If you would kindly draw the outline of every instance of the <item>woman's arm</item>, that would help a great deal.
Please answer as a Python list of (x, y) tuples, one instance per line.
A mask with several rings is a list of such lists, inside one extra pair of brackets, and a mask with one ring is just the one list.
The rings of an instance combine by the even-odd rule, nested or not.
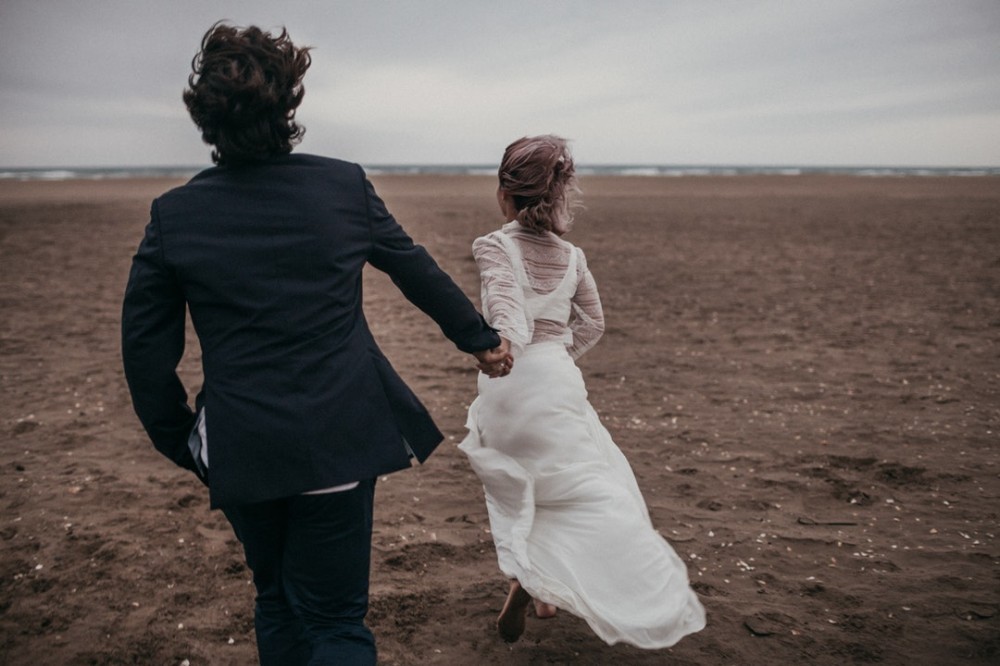
[(581, 278), (578, 283), (577, 290), (572, 300), (573, 315), (569, 327), (573, 336), (573, 341), (568, 351), (573, 359), (577, 359), (597, 343), (603, 334), (605, 326), (603, 311), (596, 283), (587, 266), (583, 251), (577, 248), (573, 251), (578, 252), (578, 269), (581, 273)]
[(516, 358), (530, 341), (532, 333), (532, 323), (527, 319), (522, 287), (518, 284), (510, 257), (501, 242), (493, 236), (483, 236), (473, 242), (473, 254), (480, 272), (482, 287), (482, 306), (488, 317), (490, 325), (499, 332), (502, 337), (510, 341), (511, 352)]

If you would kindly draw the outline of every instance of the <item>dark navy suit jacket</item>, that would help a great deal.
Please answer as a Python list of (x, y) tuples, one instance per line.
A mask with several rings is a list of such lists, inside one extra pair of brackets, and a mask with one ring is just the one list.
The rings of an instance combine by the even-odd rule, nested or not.
[(180, 466), (197, 471), (187, 442), (196, 418), (175, 370), (184, 350), (185, 308), (189, 309), (202, 349), (204, 386), (195, 403), (205, 407), (209, 434), (210, 494), (212, 507), (263, 501), (385, 474), (411, 465), (407, 445), (422, 463), (443, 438), (422, 404), (391, 367), (372, 337), (362, 310), (362, 268), (368, 263), (388, 274), (409, 300), (429, 315), (462, 352), (495, 348), (501, 341), (458, 287), (394, 220), (357, 164), (295, 153), (250, 166), (209, 168), (153, 202), (150, 221), (133, 262), (123, 305), (122, 346), (125, 372), (136, 412), (157, 449)]

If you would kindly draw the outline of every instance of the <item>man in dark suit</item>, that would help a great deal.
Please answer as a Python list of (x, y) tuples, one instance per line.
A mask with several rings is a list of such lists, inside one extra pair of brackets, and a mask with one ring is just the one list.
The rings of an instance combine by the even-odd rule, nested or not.
[[(262, 664), (375, 663), (374, 640), (366, 625), (374, 478), (424, 460), (443, 438), (423, 406), (390, 366), (371, 335), (362, 310), (362, 268), (368, 263), (389, 274), (407, 298), (432, 318), (459, 349), (474, 354), (487, 374), (502, 377), (512, 364), (507, 347), (422, 247), (415, 245), (390, 214), (357, 164), (290, 152), (303, 132), (293, 119), (303, 94), (301, 80), (310, 63), (308, 49), (294, 47), (284, 30), (279, 35), (217, 24), (205, 35), (183, 98), (218, 164), (154, 201), (145, 235), (134, 258), (123, 306), (122, 343), (125, 372), (136, 411), (157, 450), (207, 483), (212, 507), (222, 509), (242, 542), (257, 590), (255, 623)], [(186, 307), (190, 312), (203, 354), (204, 385), (193, 411), (175, 369), (183, 354)]]

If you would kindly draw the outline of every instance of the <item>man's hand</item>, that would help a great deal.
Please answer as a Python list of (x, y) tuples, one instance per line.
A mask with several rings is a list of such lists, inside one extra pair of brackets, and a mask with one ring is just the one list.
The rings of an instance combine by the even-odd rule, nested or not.
[(501, 344), (497, 347), (492, 349), (475, 352), (474, 355), (478, 361), (477, 368), (482, 372), (492, 378), (502, 377), (508, 375), (513, 366), (514, 360), (510, 352), (510, 345), (509, 340), (501, 337)]

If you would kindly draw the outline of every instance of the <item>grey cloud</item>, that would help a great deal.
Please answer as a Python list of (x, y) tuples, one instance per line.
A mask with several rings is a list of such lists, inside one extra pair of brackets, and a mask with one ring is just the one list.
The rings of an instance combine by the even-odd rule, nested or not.
[[(205, 161), (207, 151), (186, 119), (180, 97), (199, 38), (220, 17), (270, 28), (286, 25), (296, 41), (316, 46), (301, 116), (309, 129), (302, 150), (334, 153), (369, 162), (481, 162), (497, 158), (491, 152), (513, 134), (554, 130), (575, 136), (578, 153), (595, 162), (671, 161), (761, 163), (778, 158), (770, 147), (785, 134), (780, 160), (815, 165), (844, 159), (837, 147), (852, 135), (884, 136), (877, 154), (857, 153), (856, 163), (1000, 163), (1000, 3), (989, 0), (859, 0), (783, 2), (528, 2), (485, 3), (456, 0), (369, 2), (359, 0), (286, 2), (176, 0), (172, 2), (6, 0), (0, 7), (0, 127), (24, 136), (0, 143), (0, 166), (78, 164), (92, 136), (94, 164), (158, 164)], [(899, 128), (926, 136), (953, 136), (965, 117), (976, 137), (957, 142), (930, 141), (923, 157)], [(358, 83), (370, 80), (393, 82), (392, 72), (425, 76), (432, 100), (420, 99), (420, 85), (388, 90)]]

